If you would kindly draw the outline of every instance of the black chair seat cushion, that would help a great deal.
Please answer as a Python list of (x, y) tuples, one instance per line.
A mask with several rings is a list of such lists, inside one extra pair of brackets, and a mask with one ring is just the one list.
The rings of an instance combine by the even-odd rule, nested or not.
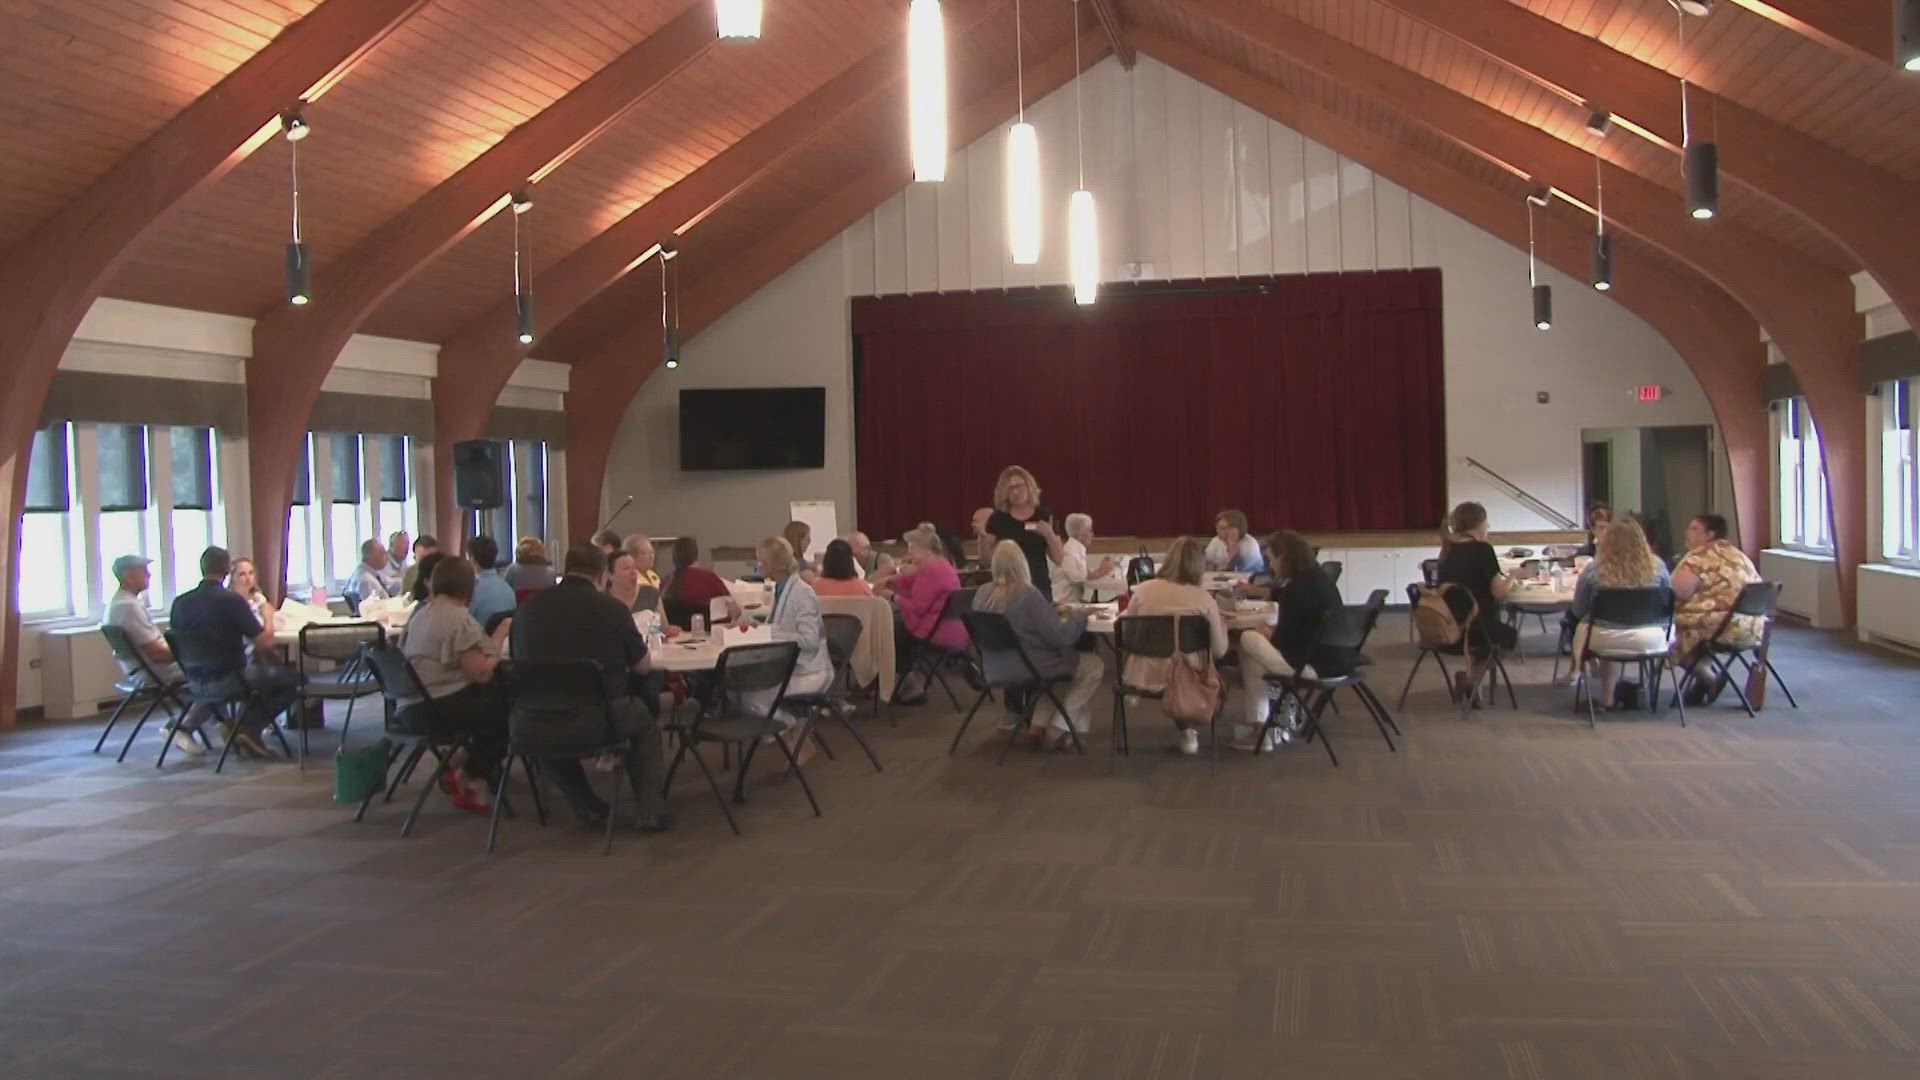
[(362, 676), (342, 681), (337, 672), (306, 675), (301, 687), (301, 693), (306, 697), (339, 700), (371, 695), (379, 693), (379, 687), (371, 678)]

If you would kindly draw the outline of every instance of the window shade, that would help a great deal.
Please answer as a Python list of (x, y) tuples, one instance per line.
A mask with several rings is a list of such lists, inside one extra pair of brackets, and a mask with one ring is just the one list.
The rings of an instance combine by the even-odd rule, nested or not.
[(363, 473), (360, 454), (359, 439), (358, 435), (334, 433), (328, 436), (330, 440), (330, 474), (332, 483), (331, 502), (338, 504), (357, 504), (361, 501)]
[(145, 428), (131, 425), (103, 424), (97, 427), (100, 508), (102, 512), (143, 511), (150, 507), (148, 480)]
[(385, 501), (404, 501), (408, 496), (408, 484), (409, 468), (407, 438), (403, 435), (369, 436), (379, 439), (380, 451), (379, 475), (380, 479), (380, 498)]
[(291, 506), (308, 506), (312, 503), (311, 466), (311, 435), (302, 440), (295, 473), (293, 493)]
[(23, 510), (28, 513), (64, 513), (71, 507), (68, 444), (69, 424), (56, 423), (36, 431), (33, 436), (28, 467), (26, 500)]
[(177, 509), (212, 510), (214, 505), (214, 486), (212, 472), (212, 429), (204, 427), (173, 427), (169, 431), (171, 504)]

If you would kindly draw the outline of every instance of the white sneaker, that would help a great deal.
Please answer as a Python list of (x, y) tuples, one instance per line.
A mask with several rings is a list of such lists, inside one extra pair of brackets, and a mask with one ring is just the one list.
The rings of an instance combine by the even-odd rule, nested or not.
[(204, 756), (207, 751), (191, 734), (183, 730), (175, 730), (171, 736), (172, 745), (175, 752), (195, 757)]
[(1197, 728), (1185, 728), (1180, 731), (1180, 741), (1178, 745), (1179, 752), (1185, 755), (1197, 755), (1200, 749)]

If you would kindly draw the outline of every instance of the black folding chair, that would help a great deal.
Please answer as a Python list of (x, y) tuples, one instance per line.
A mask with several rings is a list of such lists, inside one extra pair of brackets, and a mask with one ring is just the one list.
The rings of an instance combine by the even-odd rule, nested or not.
[[(1199, 615), (1124, 615), (1115, 621), (1113, 639), (1116, 656), (1113, 727), (1110, 740), (1109, 773), (1113, 772), (1120, 754), (1130, 755), (1130, 734), (1126, 709), (1128, 699), (1163, 700), (1167, 688), (1132, 685), (1127, 681), (1126, 671), (1130, 657), (1186, 663), (1185, 657), (1197, 654), (1211, 664), (1211, 630), (1207, 618)], [(1224, 708), (1225, 693), (1209, 722), (1209, 774), (1217, 771), (1217, 722)]]
[[(1768, 656), (1762, 657), (1761, 649), (1776, 615), (1778, 597), (1783, 587), (1782, 583), (1762, 581), (1746, 584), (1737, 596), (1735, 602), (1713, 634), (1701, 645), (1700, 655), (1714, 666), (1714, 683), (1724, 680), (1730, 683), (1749, 718), (1757, 715), (1745, 691), (1743, 680), (1731, 678), (1731, 661), (1738, 659), (1748, 675), (1756, 668), (1755, 658), (1759, 658), (1768, 673), (1787, 696), (1790, 706), (1797, 709), (1797, 701)], [(1738, 644), (1724, 639), (1735, 618), (1744, 616), (1760, 620), (1761, 630), (1753, 644)], [(1689, 668), (1676, 679), (1675, 694), (1678, 700), (1688, 683), (1700, 680), (1694, 668)]]
[(973, 717), (994, 690), (1023, 694), (1024, 704), (1020, 720), (1011, 731), (998, 759), (1002, 763), (1020, 733), (1030, 724), (1041, 694), (1051, 701), (1060, 716), (1067, 720), (1068, 733), (1077, 752), (1084, 754), (1085, 748), (1073, 727), (1067, 710), (1054, 693), (1054, 685), (1072, 681), (1073, 675), (1044, 676), (1040, 673), (1023, 647), (1006, 616), (1000, 613), (968, 611), (962, 616), (972, 643), (979, 657), (984, 686), (963, 720), (949, 747), (949, 755), (953, 754)]
[(822, 814), (793, 747), (786, 738), (787, 725), (777, 716), (798, 657), (798, 642), (786, 641), (734, 646), (723, 651), (714, 670), (713, 704), (710, 710), (697, 710), (688, 722), (671, 721), (668, 729), (678, 737), (679, 747), (667, 771), (665, 786), (669, 790), (682, 759), (690, 755), (703, 773), (734, 834), (741, 833), (725, 797), (698, 747), (703, 741), (742, 747), (733, 801), (745, 803), (744, 784), (754, 750), (768, 737), (781, 747), (817, 818)]
[[(474, 733), (452, 722), (437, 706), (404, 654), (392, 643), (362, 646), (362, 663), (372, 674), (386, 703), (385, 732), (394, 742), (389, 762), (390, 782), (386, 785), (384, 801), (391, 801), (399, 786), (408, 780), (426, 753), (432, 753), (437, 761), (402, 825), (401, 837), (409, 837), (428, 795), (439, 786), (441, 775), (451, 769), (453, 755), (470, 741)], [(361, 821), (376, 791), (363, 800), (353, 820)], [(392, 772), (391, 765), (405, 755), (398, 772)]]
[[(1444, 661), (1445, 656), (1457, 656), (1470, 668), (1471, 660), (1469, 653), (1475, 644), (1474, 633), (1482, 614), (1473, 596), (1458, 585), (1448, 583), (1435, 586), (1408, 585), (1410, 605), (1417, 607), (1425, 590), (1436, 590), (1448, 598), (1448, 603), (1462, 632), (1460, 641), (1450, 644), (1437, 644), (1416, 639), (1417, 658), (1404, 684), (1396, 708), (1402, 710), (1413, 680), (1427, 656), (1432, 655), (1443, 676), (1450, 700), (1460, 704), (1462, 720), (1467, 717), (1479, 695), (1479, 679), (1463, 694), (1458, 694)], [(1510, 678), (1503, 663), (1503, 650), (1489, 636), (1485, 641), (1487, 661), (1482, 673), (1488, 684), (1488, 702), (1492, 703), (1501, 681), (1505, 680), (1511, 706), (1517, 710), (1517, 701)], [(1454, 594), (1465, 599), (1465, 612), (1451, 598)]]
[(1344, 569), (1344, 563), (1339, 560), (1329, 560), (1318, 564), (1321, 569), (1332, 583), (1337, 586)]
[[(816, 720), (829, 716), (840, 722), (863, 750), (877, 772), (883, 771), (880, 761), (851, 716), (847, 702), (852, 688), (851, 657), (864, 629), (859, 617), (841, 612), (822, 615), (834, 676), (827, 689), (811, 694), (786, 694), (783, 704), (791, 711)], [(819, 724), (810, 725), (810, 734), (830, 761), (834, 758), (833, 751), (819, 731)]]
[[(1588, 682), (1588, 664), (1602, 660), (1636, 665), (1640, 675), (1640, 685), (1649, 709), (1658, 714), (1662, 675), (1672, 666), (1670, 647), (1675, 597), (1669, 587), (1655, 586), (1643, 588), (1596, 588), (1593, 593), (1592, 605), (1585, 620), (1589, 635), (1584, 661), (1577, 672), (1576, 701), (1584, 694), (1590, 728), (1596, 724), (1595, 694)], [(1628, 628), (1659, 627), (1663, 632), (1661, 645), (1649, 650), (1603, 649), (1592, 645), (1591, 636), (1597, 624)], [(1681, 726), (1686, 726), (1684, 703), (1677, 702)]]
[[(157, 671), (144, 653), (120, 627), (108, 624), (100, 627), (116, 660), (132, 672), (114, 683), (114, 688), (123, 696), (110, 716), (93, 749), (97, 754), (124, 713), (139, 700), (147, 702), (115, 759), (122, 763), (143, 726), (157, 708), (169, 717), (169, 728), (184, 717), (190, 705), (186, 697), (186, 682), (182, 679), (167, 680)], [(163, 745), (157, 768), (163, 762), (171, 741), (170, 736)]]
[[(339, 735), (340, 746), (345, 747), (355, 702), (358, 698), (379, 693), (378, 685), (360, 661), (362, 646), (385, 644), (385, 630), (377, 621), (346, 623), (320, 623), (306, 625), (299, 630), (295, 660), (300, 677), (300, 702), (303, 709), (309, 702), (347, 701), (347, 709)], [(308, 726), (303, 722), (299, 729), (299, 766), (303, 771), (308, 749)], [(333, 664), (331, 670), (317, 669), (314, 664)]]
[[(1264, 681), (1294, 696), (1305, 716), (1304, 741), (1319, 739), (1331, 762), (1338, 767), (1337, 757), (1321, 722), (1321, 715), (1341, 688), (1350, 688), (1362, 703), (1391, 752), (1398, 752), (1390, 733), (1400, 734), (1394, 719), (1366, 682), (1364, 648), (1380, 617), (1387, 593), (1377, 589), (1366, 604), (1344, 606), (1328, 612), (1309, 655), (1313, 660), (1300, 671), (1289, 675), (1269, 674)], [(1254, 754), (1259, 755), (1269, 733), (1282, 722), (1271, 710), (1265, 725), (1256, 737)], [(1338, 674), (1320, 670), (1321, 665)]]
[[(613, 703), (602, 668), (590, 659), (567, 660), (516, 660), (497, 669), (507, 694), (509, 739), (500, 791), (496, 797), (488, 831), (487, 850), (493, 853), (501, 811), (506, 802), (505, 787), (517, 756), (522, 766), (541, 826), (548, 820), (540, 791), (541, 775), (535, 759), (587, 757), (610, 753), (623, 756), (631, 751), (632, 739), (619, 733), (612, 712)], [(609, 854), (622, 781), (616, 773), (606, 818), (603, 854)]]
[[(265, 713), (265, 695), (246, 681), (243, 668), (233, 666), (231, 652), (203, 634), (182, 632), (169, 629), (163, 633), (170, 650), (187, 677), (188, 693), (194, 701), (208, 705), (216, 718), (226, 725), (224, 744), (215, 766), (215, 773), (221, 772), (233, 748), (248, 713), (256, 708)], [(291, 758), (294, 754), (275, 716), (266, 714), (262, 730), (272, 730), (284, 754)]]
[(1431, 588), (1438, 587), (1438, 583), (1439, 559), (1426, 559), (1421, 561), (1420, 566), (1422, 574), (1422, 583)]
[(944, 676), (944, 667), (955, 659), (964, 665), (969, 665), (973, 662), (966, 650), (954, 650), (935, 642), (931, 635), (938, 632), (938, 627), (950, 619), (961, 618), (971, 610), (973, 593), (964, 587), (950, 592), (945, 599), (940, 617), (928, 637), (914, 636), (914, 653), (908, 668), (909, 674), (917, 673), (922, 676), (922, 686), (928, 688), (936, 680), (947, 695), (955, 711), (960, 709), (959, 699)]

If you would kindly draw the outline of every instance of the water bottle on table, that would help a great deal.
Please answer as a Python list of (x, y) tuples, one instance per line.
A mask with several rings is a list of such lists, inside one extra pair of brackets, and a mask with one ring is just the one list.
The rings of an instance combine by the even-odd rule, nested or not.
[(706, 632), (706, 616), (697, 613), (691, 616), (690, 625), (690, 632), (692, 636), (697, 637), (703, 636)]

